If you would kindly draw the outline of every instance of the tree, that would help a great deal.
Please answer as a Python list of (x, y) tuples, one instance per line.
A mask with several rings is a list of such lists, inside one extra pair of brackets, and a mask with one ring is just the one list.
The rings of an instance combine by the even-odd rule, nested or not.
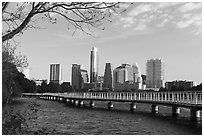
[[(40, 19), (45, 19), (49, 20), (53, 24), (57, 22), (57, 16), (54, 15), (57, 15), (63, 18), (67, 21), (68, 24), (70, 24), (75, 27), (75, 31), (78, 29), (86, 33), (87, 34), (91, 34), (87, 32), (89, 32), (91, 27), (98, 28), (103, 30), (105, 28), (101, 27), (103, 19), (111, 22), (109, 18), (113, 12), (118, 13), (117, 9), (119, 9), (119, 3), (115, 3), (93, 2), (30, 2), (16, 3), (2, 2), (2, 24), (4, 29), (3, 30), (2, 41), (4, 42), (11, 39), (16, 35), (21, 33), (25, 30), (29, 29), (30, 28), (36, 28), (35, 22)], [(122, 12), (125, 10), (121, 11)]]
[(161, 91), (167, 91), (167, 89), (163, 87), (162, 87), (158, 90)]
[(17, 45), (13, 45), (9, 42), (6, 42), (2, 44), (2, 70), (5, 71), (10, 68), (11, 64), (15, 65), (17, 67), (27, 67), (28, 65), (27, 58), (24, 56), (20, 54), (16, 54), (15, 52), (17, 47)]
[(71, 92), (71, 87), (69, 83), (68, 82), (64, 82), (59, 86), (61, 87), (61, 91), (64, 92)]
[(47, 92), (47, 84), (44, 80), (41, 84), (41, 90), (43, 93)]
[(58, 83), (50, 82), (47, 86), (47, 92), (56, 93), (57, 93), (61, 92), (61, 88), (59, 84)]
[(196, 90), (194, 91), (198, 90), (201, 90), (202, 92), (202, 83), (198, 84), (200, 85), (194, 86), (189, 90)]
[(16, 46), (12, 46), (9, 42), (6, 42), (2, 44), (2, 99), (3, 103), (9, 104), (7, 103), (10, 102), (11, 98), (18, 95), (22, 92), (23, 88), (21, 83), (20, 82), (24, 81), (25, 77), (22, 73), (18, 72), (17, 67), (24, 67), (28, 65), (25, 57), (20, 55), (16, 55), (15, 52)]

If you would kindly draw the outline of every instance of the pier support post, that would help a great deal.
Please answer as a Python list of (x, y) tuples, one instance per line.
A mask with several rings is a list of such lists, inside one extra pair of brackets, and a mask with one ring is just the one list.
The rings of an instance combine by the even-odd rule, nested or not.
[(74, 105), (77, 106), (78, 106), (79, 101), (78, 100), (74, 100)]
[(197, 123), (200, 117), (200, 110), (195, 109), (197, 108), (192, 108), (190, 111), (190, 116), (191, 122), (196, 123)]
[(136, 110), (136, 105), (133, 101), (130, 105), (130, 111), (133, 112)]
[(151, 106), (151, 110), (152, 114), (158, 114), (158, 108), (159, 110), (158, 105), (154, 104), (153, 104)]
[(172, 116), (173, 118), (177, 118), (179, 116), (180, 112), (180, 108), (177, 106), (172, 106)]
[(74, 100), (70, 100), (71, 105), (74, 105), (75, 103), (75, 101)]
[(63, 97), (62, 100), (63, 104), (64, 103), (68, 102), (66, 101), (67, 99)]
[(83, 101), (80, 100), (78, 104), (79, 107), (83, 107), (84, 104)]
[(110, 102), (108, 102), (108, 108), (110, 111), (113, 107), (113, 104), (110, 100)]
[(71, 99), (69, 99), (67, 103), (69, 104), (67, 105), (72, 105)]
[(89, 108), (94, 108), (95, 106), (95, 105), (94, 101), (90, 101), (89, 106), (91, 107)]
[(64, 103), (69, 103), (69, 99), (66, 98), (66, 102)]

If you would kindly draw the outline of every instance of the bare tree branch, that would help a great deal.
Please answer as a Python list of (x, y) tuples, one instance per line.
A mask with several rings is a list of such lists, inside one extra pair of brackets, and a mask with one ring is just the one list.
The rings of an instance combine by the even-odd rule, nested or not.
[[(33, 24), (32, 26), (33, 21), (32, 20), (34, 16), (38, 16), (37, 17), (41, 16), (41, 19), (45, 17), (46, 18), (52, 23), (56, 23), (57, 21), (56, 17), (52, 16), (51, 17), (51, 13), (63, 18), (69, 23), (67, 24), (72, 24), (75, 28), (80, 30), (84, 32), (89, 35), (90, 33), (86, 32), (84, 28), (82, 27), (86, 26), (90, 31), (90, 27), (97, 28), (99, 29), (99, 26), (101, 26), (103, 20), (111, 21), (108, 19), (111, 15), (110, 10), (117, 13), (117, 11), (119, 3), (114, 3), (86, 2), (51, 2), (53, 3), (45, 2), (39, 2), (23, 3), (19, 5), (17, 3), (11, 3), (13, 4), (17, 4), (17, 8), (12, 11), (8, 10), (7, 10), (9, 6), (10, 3), (6, 2), (2, 2), (2, 19), (3, 23), (7, 24), (8, 29), (3, 32), (2, 35), (2, 42), (4, 42), (10, 39), (11, 39), (17, 34), (28, 28), (35, 28)], [(107, 11), (105, 10), (108, 9)]]

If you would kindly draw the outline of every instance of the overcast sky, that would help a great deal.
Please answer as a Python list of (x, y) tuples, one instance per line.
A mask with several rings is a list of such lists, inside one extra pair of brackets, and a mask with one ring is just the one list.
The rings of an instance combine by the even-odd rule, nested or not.
[[(30, 66), (30, 78), (41, 79), (49, 79), (49, 64), (56, 62), (62, 64), (62, 81), (71, 81), (71, 67), (73, 63), (82, 64), (89, 73), (90, 65), (90, 52), (92, 47), (94, 46), (98, 48), (99, 58), (99, 75), (104, 75), (105, 63), (109, 62), (113, 64), (113, 68), (115, 68), (123, 63), (128, 63), (132, 64), (136, 62), (139, 66), (142, 74), (146, 74), (146, 60), (154, 58), (161, 58), (165, 64), (165, 81), (180, 80), (192, 80), (199, 84), (202, 80), (202, 28), (202, 3), (135, 3), (130, 6), (126, 12), (120, 15), (112, 15), (112, 23), (104, 22), (105, 31), (95, 29), (92, 33), (95, 37), (86, 35), (78, 31), (72, 36), (73, 30), (71, 29), (68, 31), (66, 21), (62, 19), (57, 21), (59, 22), (53, 25), (47, 22), (38, 22), (43, 29), (26, 31), (23, 35), (16, 37), (16, 41), (20, 42), (20, 46), (18, 49), (21, 53), (27, 56)], [(123, 4), (121, 8), (127, 8), (128, 4)]]

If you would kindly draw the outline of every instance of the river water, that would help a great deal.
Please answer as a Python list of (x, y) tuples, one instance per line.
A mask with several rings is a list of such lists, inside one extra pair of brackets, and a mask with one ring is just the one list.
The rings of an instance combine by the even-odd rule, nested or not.
[[(21, 101), (25, 103), (16, 104), (14, 109), (19, 109), (23, 111), (30, 102), (36, 102), (38, 110), (36, 114), (37, 115), (37, 119), (29, 122), (30, 129), (34, 131), (39, 129), (46, 128), (52, 135), (54, 130), (54, 134), (83, 135), (83, 134), (90, 135), (118, 135), (116, 134), (125, 135), (180, 135), (189, 135), (202, 134), (201, 127), (190, 126), (187, 124), (182, 123), (189, 120), (180, 120), (180, 122), (176, 122), (167, 116), (170, 115), (171, 109), (169, 108), (164, 108), (160, 107), (159, 110), (162, 114), (159, 114), (162, 116), (152, 116), (150, 113), (150, 105), (139, 104), (137, 107), (137, 111), (133, 113), (129, 112), (129, 103), (114, 103), (114, 110), (107, 110), (107, 102), (96, 102), (96, 109), (85, 108), (80, 108), (57, 102), (45, 100), (22, 98)], [(184, 118), (189, 116), (187, 110), (182, 110), (183, 113), (181, 114)], [(88, 106), (88, 102), (84, 103)]]

